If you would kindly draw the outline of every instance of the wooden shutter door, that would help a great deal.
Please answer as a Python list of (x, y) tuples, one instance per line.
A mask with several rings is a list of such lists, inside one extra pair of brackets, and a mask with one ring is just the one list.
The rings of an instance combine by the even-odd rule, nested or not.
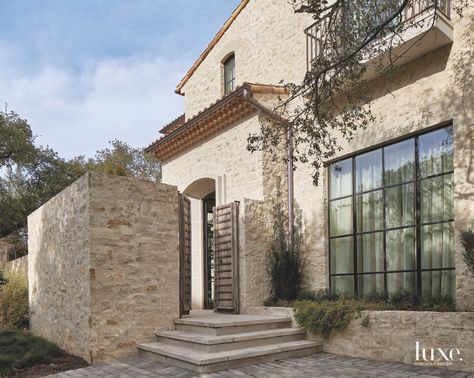
[(191, 206), (190, 201), (187, 197), (180, 193), (179, 196), (179, 240), (180, 262), (180, 316), (189, 314), (191, 309)]
[(235, 202), (230, 204), (219, 206), (214, 209), (214, 237), (215, 259), (215, 310), (219, 312), (224, 312), (239, 313), (239, 286), (238, 253), (239, 251), (238, 236), (239, 203)]

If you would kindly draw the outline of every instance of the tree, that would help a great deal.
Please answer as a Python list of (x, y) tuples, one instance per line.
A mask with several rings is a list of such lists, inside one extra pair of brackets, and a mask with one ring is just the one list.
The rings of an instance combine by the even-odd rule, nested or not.
[[(320, 169), (325, 161), (335, 156), (341, 148), (341, 140), (351, 140), (356, 130), (363, 129), (375, 119), (369, 106), (373, 97), (366, 74), (369, 69), (377, 72), (384, 82), (386, 90), (390, 93), (391, 79), (396, 69), (396, 62), (411, 49), (411, 45), (403, 55), (396, 55), (393, 50), (407, 29), (422, 26), (414, 17), (406, 19), (405, 14), (410, 14), (412, 5), (423, 4), (418, 0), (293, 0), (295, 12), (311, 14), (315, 22), (313, 28), (307, 31), (313, 35), (317, 50), (308, 72), (302, 83), (284, 83), (290, 92), (289, 97), (281, 100), (274, 110), (288, 120), (277, 127), (270, 121), (262, 124), (260, 134), (251, 135), (248, 140), (248, 150), (253, 151), (265, 149), (271, 153), (274, 159), (280, 159), (278, 146), (284, 143), (289, 129), (292, 133), (293, 144), (292, 159), (294, 163), (311, 163), (313, 170), (312, 177), (314, 185), (318, 185)], [(452, 9), (460, 16), (469, 5), (469, 0), (451, 0)], [(421, 22), (429, 23), (428, 30), (433, 26), (436, 17), (430, 17)], [(430, 0), (436, 7), (447, 3), (441, 0)], [(370, 67), (363, 62), (371, 62)]]
[(5, 109), (5, 111), (0, 113), (0, 168), (6, 165), (10, 165), (16, 162), (21, 162), (28, 161), (34, 152), (34, 137), (30, 128), (26, 121), (18, 117), (18, 115)]
[(113, 147), (98, 151), (95, 157), (91, 158), (80, 156), (69, 160), (62, 158), (51, 148), (36, 145), (34, 136), (31, 129), (26, 120), (22, 119), (15, 113), (0, 112), (0, 237), (8, 237), (9, 243), (13, 245), (12, 253), (15, 258), (27, 253), (26, 243), (27, 235), (27, 219), (28, 215), (68, 186), (88, 171), (107, 173), (158, 181), (161, 176), (161, 166), (154, 156), (145, 155), (143, 149), (133, 148), (126, 143), (116, 140), (110, 142)]
[(139, 148), (134, 148), (126, 143), (119, 140), (114, 140), (108, 143), (113, 147), (98, 151), (95, 157), (86, 164), (91, 170), (105, 173), (138, 178), (146, 180), (157, 181), (161, 180), (161, 165), (154, 155), (145, 153), (143, 149)]

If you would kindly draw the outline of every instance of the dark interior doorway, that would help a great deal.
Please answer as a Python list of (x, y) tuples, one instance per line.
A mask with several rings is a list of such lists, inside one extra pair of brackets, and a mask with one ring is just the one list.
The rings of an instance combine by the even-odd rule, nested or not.
[(214, 220), (213, 209), (216, 205), (216, 199), (215, 192), (213, 192), (203, 198), (203, 213), (204, 217), (203, 222), (204, 244), (204, 299), (204, 309), (214, 309), (214, 265), (215, 267), (214, 258)]

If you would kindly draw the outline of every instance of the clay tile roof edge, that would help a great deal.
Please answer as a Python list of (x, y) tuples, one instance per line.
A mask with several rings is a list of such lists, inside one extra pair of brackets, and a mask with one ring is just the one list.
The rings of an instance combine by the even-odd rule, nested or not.
[(286, 122), (283, 118), (250, 97), (246, 95), (250, 92), (252, 94), (263, 94), (286, 95), (289, 93), (287, 87), (264, 84), (244, 83), (231, 93), (212, 104), (174, 130), (154, 142), (144, 150), (147, 152), (152, 152), (154, 148), (167, 142), (202, 120), (206, 118), (210, 114), (216, 111), (238, 97), (242, 97), (246, 101), (252, 105), (256, 110), (261, 111), (279, 122)]
[(170, 132), (177, 128), (181, 126), (185, 123), (185, 114), (182, 114), (174, 120), (162, 127), (162, 128), (159, 132), (163, 134), (165, 134), (168, 132)]

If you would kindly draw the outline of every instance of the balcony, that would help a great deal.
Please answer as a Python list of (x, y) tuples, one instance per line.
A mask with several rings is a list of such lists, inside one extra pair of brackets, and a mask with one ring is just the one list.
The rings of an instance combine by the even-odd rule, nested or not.
[[(386, 51), (379, 56), (365, 59), (361, 62), (367, 65), (366, 80), (370, 80), (378, 76), (376, 65), (388, 62), (395, 57), (393, 64), (397, 66), (401, 66), (419, 57), (453, 42), (453, 28), (450, 20), (451, 0), (413, 0), (412, 5), (406, 9), (400, 22), (407, 25), (400, 35), (392, 35), (375, 42), (382, 46), (378, 51)], [(311, 74), (318, 59), (322, 57), (330, 48), (325, 40), (326, 19), (313, 24), (305, 30), (307, 45), (307, 71)], [(391, 45), (391, 58), (388, 52)]]

